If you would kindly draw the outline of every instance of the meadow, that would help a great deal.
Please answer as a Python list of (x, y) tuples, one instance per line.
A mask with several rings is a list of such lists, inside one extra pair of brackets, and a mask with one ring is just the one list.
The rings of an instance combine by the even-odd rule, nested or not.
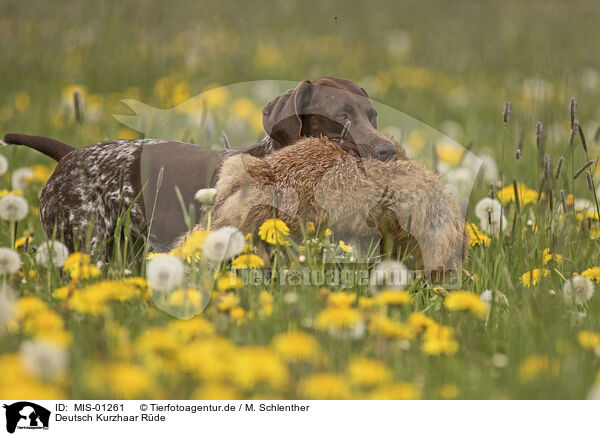
[[(192, 271), (204, 268), (202, 292), (186, 288), (172, 294), (167, 305), (194, 311), (208, 302), (201, 314), (184, 320), (163, 311), (148, 283), (155, 254), (116, 248), (109, 261), (97, 266), (84, 252), (50, 256), (39, 216), (39, 193), (56, 163), (23, 147), (0, 147), (0, 174), (0, 371), (1, 399), (120, 398), (242, 399), (246, 398), (375, 399), (600, 399), (600, 298), (595, 286), (600, 279), (600, 224), (598, 203), (600, 134), (600, 62), (594, 54), (600, 8), (592, 1), (471, 2), (414, 1), (357, 3), (276, 1), (259, 4), (180, 1), (85, 2), (0, 1), (0, 131), (47, 135), (78, 147), (112, 138), (142, 138), (134, 124), (119, 122), (112, 114), (135, 115), (121, 100), (136, 100), (159, 109), (169, 109), (189, 122), (182, 127), (155, 133), (219, 148), (221, 124), (236, 146), (261, 137), (260, 107), (273, 90), (255, 84), (267, 80), (292, 82), (329, 75), (346, 77), (362, 85), (374, 100), (421, 122), (399, 127), (388, 121), (380, 125), (426, 166), (435, 166), (457, 184), (471, 169), (465, 164), (464, 149), (484, 158), (485, 169), (466, 193), (472, 249), (460, 290), (426, 286), (373, 290), (369, 284), (296, 286), (278, 283), (242, 285), (242, 272), (261, 267), (249, 237), (231, 261), (207, 269), (206, 233), (200, 233), (172, 255)], [(280, 222), (262, 236), (287, 252), (274, 267), (280, 271), (331, 270), (335, 266), (323, 262), (325, 251), (343, 263), (353, 255), (351, 247), (333, 242), (335, 236), (309, 227), (302, 243), (288, 245), (285, 227)], [(195, 122), (210, 110), (216, 126)], [(230, 91), (240, 82), (249, 82), (247, 95)], [(213, 96), (206, 105), (193, 103), (198, 94)], [(78, 116), (74, 106), (74, 94), (84, 102)]]

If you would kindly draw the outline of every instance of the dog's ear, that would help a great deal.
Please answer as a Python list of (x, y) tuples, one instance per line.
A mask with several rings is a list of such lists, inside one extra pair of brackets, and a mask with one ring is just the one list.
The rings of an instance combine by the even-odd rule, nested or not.
[(282, 146), (290, 145), (300, 139), (302, 127), (302, 114), (309, 102), (313, 86), (310, 81), (306, 80), (301, 82), (294, 88), (268, 102), (263, 109), (263, 126), (268, 135)]

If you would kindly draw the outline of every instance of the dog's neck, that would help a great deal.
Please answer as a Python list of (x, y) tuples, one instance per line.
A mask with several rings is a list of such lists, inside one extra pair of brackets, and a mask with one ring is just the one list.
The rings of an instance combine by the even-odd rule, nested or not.
[(251, 155), (255, 157), (261, 158), (271, 153), (278, 148), (276, 141), (269, 136), (267, 136), (256, 144), (246, 147), (234, 148), (230, 148), (223, 151), (223, 159), (227, 158), (227, 157), (239, 154), (247, 154)]

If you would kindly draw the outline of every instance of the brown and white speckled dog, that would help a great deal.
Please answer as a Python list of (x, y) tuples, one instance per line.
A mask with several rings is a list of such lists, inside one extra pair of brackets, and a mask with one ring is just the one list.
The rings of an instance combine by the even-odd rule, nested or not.
[[(157, 140), (116, 140), (103, 142), (79, 149), (45, 137), (17, 134), (7, 134), (3, 142), (29, 146), (60, 162), (41, 193), (40, 214), (46, 233), (52, 235), (56, 226), (58, 238), (63, 238), (71, 251), (78, 243), (81, 248), (102, 257), (110, 248), (119, 218), (129, 209), (131, 217), (131, 227), (144, 236), (152, 215), (150, 240), (155, 250), (166, 250), (177, 237), (187, 231), (180, 202), (175, 194), (175, 187), (179, 188), (185, 203), (194, 208), (196, 217), (201, 216), (199, 205), (193, 202), (196, 190), (210, 186), (213, 175), (223, 159), (232, 154), (244, 154), (261, 157), (292, 144), (301, 138), (322, 135), (337, 141), (342, 148), (352, 154), (384, 160), (406, 157), (390, 141), (377, 131), (377, 114), (365, 91), (349, 80), (333, 77), (324, 77), (313, 82), (307, 81), (300, 82), (297, 87), (271, 100), (263, 109), (263, 124), (268, 136), (254, 146), (219, 151), (175, 141)], [(342, 135), (345, 125), (351, 125), (346, 134)], [(162, 181), (158, 190), (159, 173)]]
[(218, 192), (212, 214), (212, 228), (230, 225), (240, 228), (242, 232), (255, 232), (262, 223), (276, 214), (288, 224), (292, 237), (298, 240), (301, 236), (301, 226), (310, 220), (321, 226), (327, 225), (336, 236), (347, 241), (382, 237), (381, 250), (392, 249), (394, 255), (411, 254), (414, 260), (412, 267), (430, 272), (439, 270), (462, 271), (462, 263), (468, 252), (468, 237), (465, 231), (465, 222), (437, 174), (408, 159), (385, 162), (372, 159), (360, 159), (350, 155), (335, 143), (323, 138), (307, 138), (262, 158), (243, 155), (229, 157), (222, 164), (216, 186)]

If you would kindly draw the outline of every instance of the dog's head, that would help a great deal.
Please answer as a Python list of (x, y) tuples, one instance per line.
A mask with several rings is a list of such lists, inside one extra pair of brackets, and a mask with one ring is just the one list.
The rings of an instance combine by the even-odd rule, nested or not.
[(275, 150), (291, 144), (303, 137), (316, 137), (321, 136), (339, 142), (341, 148), (355, 155), (365, 158), (372, 158), (384, 161), (407, 158), (405, 153), (377, 130), (377, 113), (364, 89), (346, 79), (328, 76), (313, 82), (306, 80), (299, 83), (297, 87), (271, 100), (263, 109), (263, 127), (273, 140)]

